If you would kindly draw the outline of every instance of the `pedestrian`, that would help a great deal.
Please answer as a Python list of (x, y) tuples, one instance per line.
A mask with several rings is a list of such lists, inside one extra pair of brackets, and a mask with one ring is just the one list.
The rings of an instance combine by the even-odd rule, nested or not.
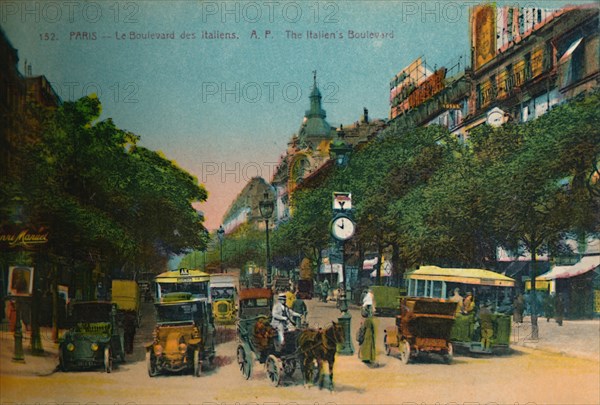
[(555, 301), (555, 297), (553, 293), (548, 293), (544, 298), (544, 314), (547, 320), (548, 323), (550, 319), (554, 317)]
[(523, 295), (519, 292), (515, 297), (514, 301), (513, 302), (513, 322), (516, 323), (522, 323), (523, 321), (523, 314), (525, 305)]
[(484, 349), (488, 349), (492, 347), (493, 328), (492, 313), (491, 309), (492, 303), (488, 300), (481, 307), (479, 311), (479, 317), (481, 332), (480, 330), (481, 338), (481, 342)]
[(375, 302), (372, 287), (369, 287), (367, 293), (364, 297), (363, 299), (361, 312), (367, 317), (371, 317), (374, 315), (375, 311)]
[(9, 328), (9, 332), (14, 332), (15, 330), (17, 316), (16, 311), (16, 303), (14, 299), (12, 298), (8, 298), (10, 299), (7, 299), (5, 311), (6, 311), (6, 318), (8, 321)]
[(285, 290), (286, 298), (286, 306), (291, 309), (296, 298), (296, 295), (291, 290), (287, 290), (286, 292)]
[(370, 365), (375, 364), (376, 358), (376, 337), (374, 321), (372, 317), (363, 314), (363, 321), (359, 330), (359, 345), (358, 357), (365, 363)]
[(136, 332), (136, 320), (137, 316), (134, 311), (124, 311), (122, 315), (122, 320), (124, 331), (124, 336), (125, 354), (132, 354), (134, 346), (134, 339)]
[(563, 322), (564, 312), (564, 303), (563, 296), (562, 294), (558, 294), (555, 300), (555, 317), (556, 323), (560, 326), (562, 326)]
[(327, 302), (329, 290), (330, 288), (329, 282), (326, 278), (322, 283), (321, 288), (321, 294), (322, 300), (323, 302)]
[(306, 323), (307, 312), (307, 308), (305, 303), (303, 299), (299, 297), (299, 292), (300, 291), (296, 290), (296, 298), (293, 303), (291, 310), (301, 315), (294, 317), (294, 324), (298, 327)]

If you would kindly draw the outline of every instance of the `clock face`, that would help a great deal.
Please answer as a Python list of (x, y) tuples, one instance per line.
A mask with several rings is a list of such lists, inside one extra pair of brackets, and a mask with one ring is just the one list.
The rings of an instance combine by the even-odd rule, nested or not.
[(353, 221), (349, 218), (345, 216), (339, 216), (333, 220), (331, 230), (332, 234), (336, 239), (341, 240), (345, 240), (350, 239), (354, 235), (355, 231), (355, 225)]

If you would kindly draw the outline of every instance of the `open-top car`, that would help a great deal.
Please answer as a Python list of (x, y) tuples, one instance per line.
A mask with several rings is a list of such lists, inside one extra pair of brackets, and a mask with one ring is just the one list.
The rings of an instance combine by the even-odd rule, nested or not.
[(116, 318), (118, 307), (110, 302), (80, 302), (73, 304), (70, 320), (71, 327), (61, 338), (59, 342), (59, 368), (64, 371), (75, 369), (87, 369), (102, 366), (106, 372), (112, 372), (113, 360), (124, 361), (125, 352), (124, 347), (124, 335), (123, 330), (118, 324)]
[(215, 331), (210, 305), (206, 300), (190, 301), (188, 297), (178, 297), (171, 302), (168, 300), (155, 304), (157, 324), (154, 331), (154, 341), (146, 345), (146, 358), (149, 376), (153, 377), (164, 371), (177, 372), (188, 369), (193, 370), (194, 376), (200, 376), (202, 367), (204, 361), (212, 362), (215, 355), (214, 341)]

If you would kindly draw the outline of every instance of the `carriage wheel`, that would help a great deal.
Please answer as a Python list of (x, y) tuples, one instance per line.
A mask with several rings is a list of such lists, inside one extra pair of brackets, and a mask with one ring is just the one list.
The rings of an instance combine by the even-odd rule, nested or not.
[(237, 349), (237, 361), (243, 376), (248, 380), (251, 376), (252, 372), (252, 360), (249, 352), (245, 349), (243, 345), (239, 345)]
[(408, 364), (410, 359), (411, 352), (410, 343), (406, 340), (402, 340), (399, 347), (400, 347), (400, 359), (404, 364)]
[(453, 345), (450, 343), (448, 343), (448, 349), (447, 353), (443, 356), (444, 358), (444, 362), (447, 364), (451, 364), (453, 359)]
[(280, 359), (273, 355), (269, 355), (266, 362), (266, 370), (270, 381), (273, 386), (278, 386), (280, 385), (283, 369), (282, 363)]
[(290, 377), (294, 374), (296, 367), (296, 360), (291, 359), (293, 360), (287, 360), (283, 362), (283, 369), (286, 376)]
[(112, 370), (112, 355), (111, 351), (109, 347), (105, 347), (104, 352), (104, 363), (105, 371), (109, 374)]
[(146, 359), (148, 374), (151, 377), (155, 377), (158, 373), (156, 365), (156, 359), (149, 350), (146, 353)]
[(193, 362), (194, 366), (194, 376), (196, 377), (200, 377), (201, 373), (202, 360), (200, 354), (200, 352), (197, 348), (194, 352), (194, 358)]
[(59, 370), (64, 372), (69, 371), (69, 369), (66, 363), (64, 358), (63, 349), (61, 348), (59, 348)]
[(391, 354), (391, 349), (387, 342), (387, 335), (384, 335), (384, 344), (385, 354), (388, 356), (392, 355)]

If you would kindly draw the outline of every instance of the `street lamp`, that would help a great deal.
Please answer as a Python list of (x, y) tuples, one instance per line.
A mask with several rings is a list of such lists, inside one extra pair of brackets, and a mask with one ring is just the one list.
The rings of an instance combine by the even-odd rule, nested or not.
[[(341, 282), (340, 297), (341, 301), (340, 310), (342, 314), (338, 319), (344, 330), (344, 342), (339, 351), (341, 355), (353, 355), (354, 351), (351, 334), (351, 315), (348, 311), (348, 306), (346, 290), (345, 245), (347, 240), (351, 238), (354, 234), (354, 223), (350, 217), (346, 216), (342, 207), (342, 214), (335, 217), (332, 222), (332, 234), (338, 241), (341, 252)], [(344, 168), (347, 166), (352, 148), (345, 140), (345, 134), (341, 124), (337, 134), (337, 139), (331, 142), (329, 151), (331, 159), (334, 160), (338, 168)]]
[(272, 215), (274, 210), (274, 202), (270, 199), (268, 191), (264, 192), (263, 200), (259, 202), (259, 209), (261, 216), (265, 219), (266, 239), (266, 260), (267, 282), (267, 288), (271, 288), (272, 277), (271, 272), (270, 250), (269, 239), (269, 219)]
[(223, 272), (223, 245), (224, 235), (225, 231), (222, 225), (221, 225), (217, 232), (219, 240), (220, 246), (220, 270), (222, 274)]

